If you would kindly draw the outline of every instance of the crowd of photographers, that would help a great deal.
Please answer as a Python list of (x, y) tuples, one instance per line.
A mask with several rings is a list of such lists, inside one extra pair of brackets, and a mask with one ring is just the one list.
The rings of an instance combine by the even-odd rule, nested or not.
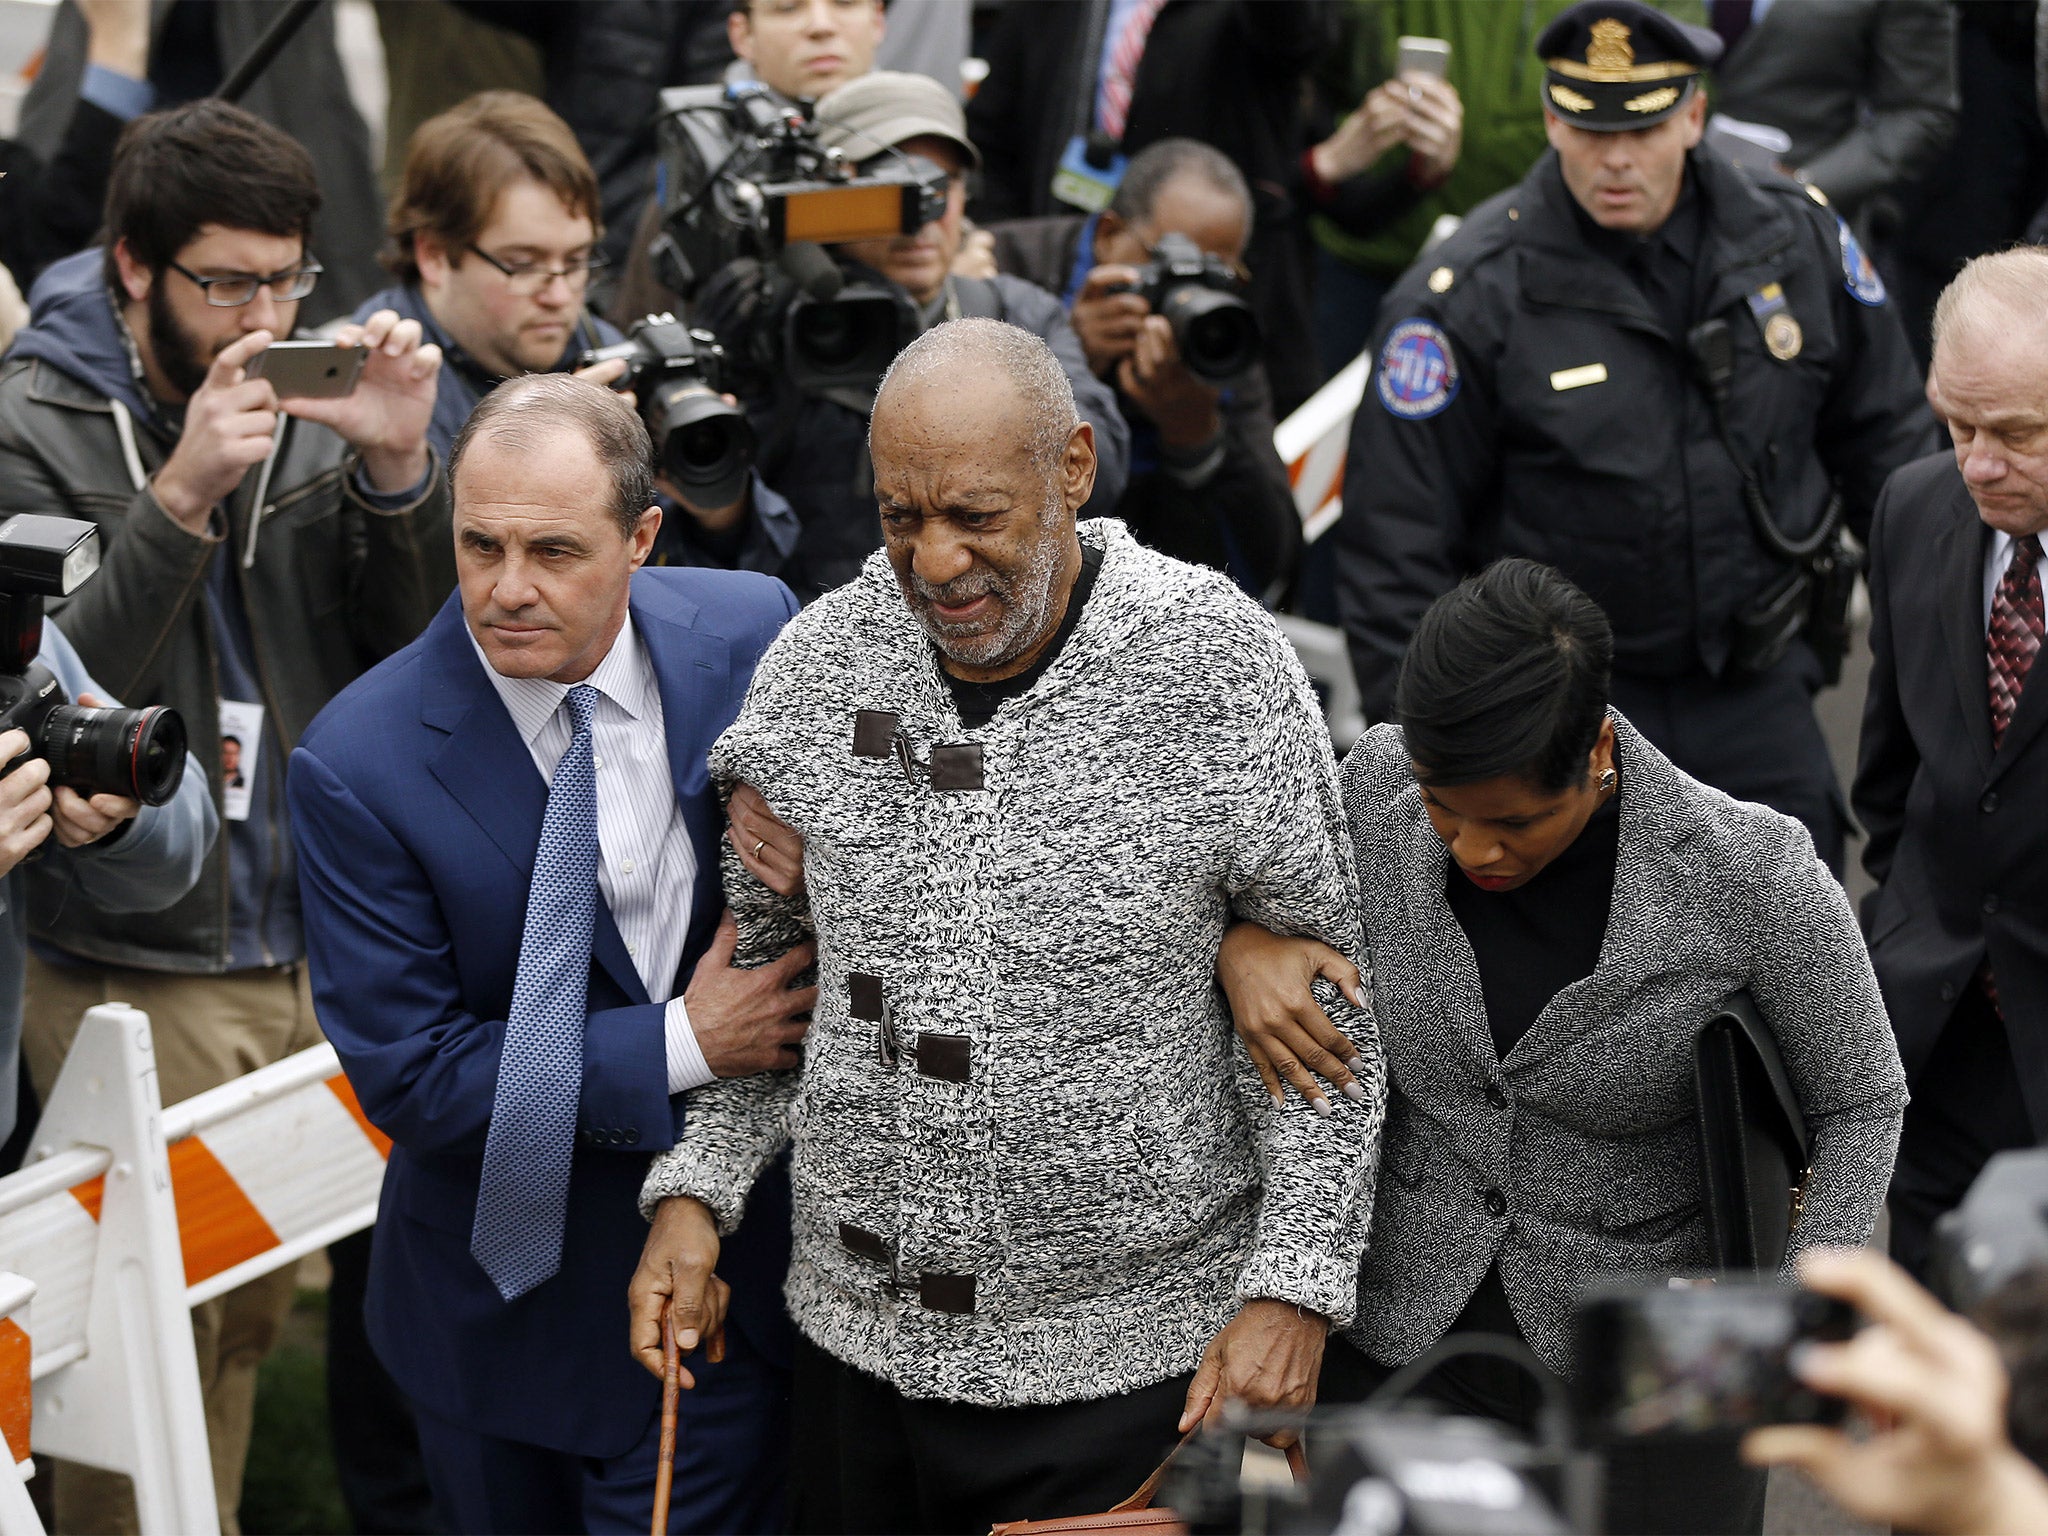
[[(972, 417), (972, 328), (937, 339), (949, 321), (1001, 321), (1043, 345), (991, 342), (988, 367), (1070, 406), (1087, 461), (1032, 450), (1070, 517), (1114, 518), (1142, 548), (1222, 575), (1175, 602), (1219, 604), (1169, 680), (1135, 667), (1129, 707), (1160, 686), (1151, 754), (1199, 770), (1195, 736), (1170, 721), (1249, 654), (1229, 602), (1329, 616), (1329, 569), (1306, 539), (1274, 425), (1384, 331), (1374, 311), (1405, 270), (1449, 309), (1478, 295), (1462, 268), (1413, 266), (1437, 222), (1517, 183), (1541, 150), (1527, 6), (1150, 0), (973, 6), (948, 0), (681, 0), (669, 5), (437, 5), (386, 25), (387, 42), (483, 25), (542, 44), (535, 78), (471, 60), (394, 146), (382, 258), (390, 284), (372, 292), (367, 144), (322, 12), (239, 106), (215, 93), (262, 29), (235, 8), (66, 0), (0, 196), (0, 256), (28, 294), (0, 372), (0, 759), (30, 759), (0, 779), (0, 1130), (21, 1135), (54, 1085), (87, 1008), (119, 999), (149, 1014), (165, 1103), (209, 1089), (319, 1042), (300, 859), (286, 770), (317, 716), (431, 626), (482, 547), (458, 507), (451, 473), (474, 415), (509, 379), (565, 373), (621, 394), (644, 425), (656, 519), (631, 531), (637, 564), (771, 577), (805, 606), (874, 575), (884, 451), (970, 455), (928, 425), (871, 435), (885, 376), (912, 348), (908, 392), (948, 377)], [(1797, 1258), (1805, 1286), (1854, 1307), (1861, 1331), (1777, 1341), (1779, 1365), (1819, 1398), (1866, 1411), (1854, 1435), (1831, 1412), (1750, 1432), (1749, 1462), (1800, 1467), (1857, 1516), (1933, 1532), (2048, 1526), (2048, 1313), (2039, 1272), (1945, 1290), (1973, 1325), (1875, 1254), (1823, 1249)], [(419, 1447), (448, 1428), (391, 1380), (363, 1325), (370, 1234), (334, 1245), (327, 1365), (337, 1467), (360, 1530), (446, 1529)], [(1852, 222), (1867, 235), (1915, 197), (1953, 125), (1955, 84), (1898, 67), (1863, 118), (1803, 122), (1795, 160), (1854, 189)], [(294, 1296), (288, 1268), (192, 1310), (223, 1531), (234, 1532), (257, 1379)], [(134, 1530), (125, 1478), (63, 1463), (45, 1492), (55, 1531)], [(1074, 545), (1073, 610), (1124, 601), (1121, 535)], [(1310, 1044), (1285, 1073), (1325, 1122), (1334, 1114), (1308, 1066), (1364, 1104), (1372, 1072)], [(774, 893), (787, 828), (740, 795), (732, 813), (750, 874)], [(1870, 1066), (1870, 1150), (1896, 1145), (1895, 1056)], [(1897, 330), (1842, 223), (1851, 320)], [(1486, 1267), (1464, 1324), (1523, 1328), (1496, 1267)], [(874, 666), (894, 640), (876, 618), (819, 666)], [(1458, 392), (1455, 371), (1436, 399), (1386, 399), (1385, 434), (1438, 414)], [(1059, 562), (1049, 541), (986, 590), (1007, 602)], [(687, 1073), (669, 1042), (670, 1089), (733, 1074), (703, 1049)], [(1886, 455), (1929, 424), (1869, 410)], [(1022, 690), (968, 691), (945, 679), (963, 718)], [(1310, 811), (1306, 796), (1262, 812), (1268, 831)], [(855, 756), (913, 762), (901, 734)], [(1139, 818), (1129, 840), (1156, 853), (1165, 834)], [(1044, 906), (1047, 931), (1096, 893)], [(1829, 1082), (1852, 1080), (1846, 1031)], [(1176, 980), (1218, 998), (1207, 969)]]

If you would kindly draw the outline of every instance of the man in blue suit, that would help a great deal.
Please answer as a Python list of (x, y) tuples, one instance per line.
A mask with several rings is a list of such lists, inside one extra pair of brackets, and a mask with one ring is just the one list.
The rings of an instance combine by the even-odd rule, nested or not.
[[(641, 570), (658, 530), (646, 429), (616, 394), (564, 375), (537, 375), (501, 386), (471, 416), (451, 460), (459, 589), (420, 638), (338, 695), (303, 736), (288, 776), (316, 1005), (369, 1117), (394, 1140), (373, 1247), (367, 1322), (375, 1348), (417, 1410), (429, 1479), (444, 1515), (458, 1531), (644, 1531), (654, 1480), (660, 1392), (619, 1339), (627, 1287), (646, 1235), (636, 1198), (651, 1155), (673, 1143), (691, 1086), (792, 1064), (815, 990), (789, 984), (814, 958), (808, 945), (759, 970), (736, 970), (719, 887), (720, 806), (706, 772), (706, 749), (737, 713), (757, 660), (797, 604), (772, 578), (695, 569)], [(721, 1360), (691, 1361), (672, 1514), (673, 1530), (764, 1531), (776, 1522), (788, 1359), (778, 1284), (788, 1245), (787, 1190), (765, 1182), (731, 1260), (769, 1300), (728, 1328)]]

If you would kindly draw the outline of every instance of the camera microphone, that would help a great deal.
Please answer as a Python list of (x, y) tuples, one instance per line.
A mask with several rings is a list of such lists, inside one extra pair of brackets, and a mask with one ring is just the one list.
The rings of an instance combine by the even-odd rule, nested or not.
[(844, 274), (822, 247), (815, 242), (801, 241), (787, 244), (778, 255), (777, 264), (808, 298), (820, 303), (829, 302), (837, 297), (844, 285)]

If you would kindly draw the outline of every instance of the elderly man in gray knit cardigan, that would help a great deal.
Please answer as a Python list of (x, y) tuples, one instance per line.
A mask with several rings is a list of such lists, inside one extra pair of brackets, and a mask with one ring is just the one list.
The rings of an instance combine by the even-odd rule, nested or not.
[(933, 328), (902, 353), (878, 393), (870, 440), (885, 546), (858, 578), (798, 615), (761, 661), (741, 715), (711, 754), (718, 776), (755, 787), (804, 844), (782, 897), (763, 884), (765, 840), (746, 838), (726, 866), (742, 961), (764, 962), (815, 930), (819, 998), (800, 1069), (712, 1083), (692, 1095), (677, 1145), (653, 1164), (642, 1198), (654, 1227), (632, 1292), (635, 1351), (656, 1368), (661, 1307), (673, 1295), (680, 1342), (716, 1350), (726, 1293), (710, 1272), (758, 1174), (790, 1145), (795, 1239), (786, 1297), (799, 1332), (791, 1510), (797, 1530), (984, 1530), (992, 1521), (1096, 1511), (1131, 1491), (1182, 1429), (1234, 1399), (1269, 1408), (1310, 1402), (1327, 1326), (1349, 1321), (1369, 1218), (1385, 1080), (1365, 999), (1325, 998), (1364, 1045), (1349, 1098), (1273, 1102), (1235, 1039), (1212, 966), (1233, 915), (1324, 940), (1364, 964), (1352, 864), (1328, 738), (1303, 673), (1271, 619), (1223, 577), (1145, 550), (1115, 521), (1075, 522), (1093, 480), (1092, 435), (1050, 350), (1017, 327), (971, 318)]

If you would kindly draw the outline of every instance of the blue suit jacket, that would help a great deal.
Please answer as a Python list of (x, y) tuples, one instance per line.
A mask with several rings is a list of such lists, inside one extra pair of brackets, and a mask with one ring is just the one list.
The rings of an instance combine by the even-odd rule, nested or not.
[[(511, 1304), (502, 1301), (468, 1248), (547, 788), (469, 641), (457, 598), (451, 598), (421, 637), (349, 686), (314, 720), (291, 759), (288, 794), (301, 871), (306, 939), (319, 1017), (370, 1119), (393, 1139), (373, 1253), (367, 1315), (372, 1342), (404, 1392), (431, 1410), (481, 1432), (598, 1458), (624, 1454), (645, 1432), (660, 1389), (627, 1351), (625, 1290), (647, 1233), (636, 1200), (651, 1154), (672, 1145), (684, 1102), (667, 1094), (662, 1004), (650, 1000), (603, 901), (597, 907), (577, 1130), (561, 1271)], [(696, 848), (698, 877), (679, 985), (706, 947), (723, 907), (719, 873), (722, 811), (707, 772), (706, 751), (738, 711), (758, 658), (797, 605), (779, 581), (749, 573), (651, 568), (634, 575), (630, 610), (658, 678), (675, 788)], [(721, 1266), (739, 1296), (761, 1300), (733, 1320), (773, 1355), (784, 1351), (778, 1282), (787, 1247), (786, 1186), (767, 1180)]]

